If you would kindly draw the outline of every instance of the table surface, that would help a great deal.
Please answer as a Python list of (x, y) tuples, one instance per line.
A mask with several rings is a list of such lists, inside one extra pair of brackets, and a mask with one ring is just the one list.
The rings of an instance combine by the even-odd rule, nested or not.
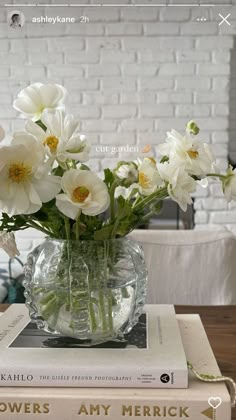
[[(183, 306), (180, 305), (175, 307), (177, 313), (199, 313), (205, 328), (211, 345), (220, 368), (223, 375), (230, 376), (236, 381), (236, 306)], [(0, 311), (6, 311), (7, 305), (0, 304)], [(233, 411), (232, 420), (236, 420), (236, 407)]]

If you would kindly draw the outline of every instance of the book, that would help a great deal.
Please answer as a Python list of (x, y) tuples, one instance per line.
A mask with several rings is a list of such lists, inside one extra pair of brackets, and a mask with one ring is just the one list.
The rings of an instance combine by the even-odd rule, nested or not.
[(188, 372), (186, 359), (179, 328), (173, 305), (147, 305), (144, 312), (141, 316), (138, 323), (130, 333), (126, 335), (124, 341), (112, 342), (101, 344), (93, 348), (84, 348), (82, 342), (73, 338), (56, 336), (37, 329), (35, 325), (30, 322), (27, 307), (15, 304), (10, 307), (0, 319), (0, 386), (20, 386), (87, 387), (135, 387), (186, 388), (188, 384)]
[[(99, 419), (122, 420), (136, 418), (143, 420), (151, 419), (164, 420), (210, 420), (231, 420), (231, 412), (230, 396), (224, 383), (203, 383), (189, 373), (189, 389), (117, 388), (80, 388), (8, 387), (1, 388), (0, 397), (0, 417), (6, 420), (21, 420), (32, 419), (37, 416), (43, 420), (79, 420), (83, 419), (94, 420)], [(177, 315), (184, 346), (187, 358), (199, 372), (219, 375), (220, 372), (200, 319), (198, 315)], [(212, 401), (216, 403), (214, 408), (208, 403)]]

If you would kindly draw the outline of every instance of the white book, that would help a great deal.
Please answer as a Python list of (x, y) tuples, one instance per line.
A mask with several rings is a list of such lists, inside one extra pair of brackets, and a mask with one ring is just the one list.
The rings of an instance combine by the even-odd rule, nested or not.
[(126, 341), (122, 343), (110, 343), (94, 348), (80, 348), (77, 340), (50, 335), (37, 329), (34, 324), (29, 323), (28, 311), (24, 305), (15, 304), (10, 307), (0, 319), (0, 386), (32, 386), (75, 387), (113, 387), (186, 388), (188, 384), (188, 375), (187, 364), (181, 336), (173, 305), (147, 305), (138, 325), (126, 337)]
[[(159, 420), (231, 420), (231, 407), (229, 394), (224, 383), (204, 383), (198, 380), (190, 372), (189, 379), (189, 388), (185, 389), (117, 388), (81, 388), (9, 387), (0, 388), (0, 418), (7, 420), (21, 420), (32, 419), (37, 416), (42, 420), (97, 420), (101, 419), (112, 420), (121, 420), (138, 418), (142, 420), (154, 419)], [(198, 315), (177, 315), (184, 346), (188, 359), (199, 372), (217, 375), (221, 375), (200, 319)], [(208, 402), (210, 398), (219, 405), (217, 408), (213, 408)]]

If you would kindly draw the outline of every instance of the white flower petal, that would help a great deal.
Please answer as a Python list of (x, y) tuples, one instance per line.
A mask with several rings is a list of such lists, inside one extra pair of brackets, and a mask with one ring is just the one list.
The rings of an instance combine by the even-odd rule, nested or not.
[(66, 194), (58, 194), (56, 198), (56, 205), (57, 207), (63, 214), (72, 219), (75, 220), (81, 212), (81, 210), (77, 203), (73, 203)]

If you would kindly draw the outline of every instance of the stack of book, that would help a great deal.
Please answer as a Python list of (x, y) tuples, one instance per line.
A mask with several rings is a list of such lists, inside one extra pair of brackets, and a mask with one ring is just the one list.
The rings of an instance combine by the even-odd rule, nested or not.
[(224, 383), (203, 383), (188, 372), (187, 359), (199, 372), (214, 375), (221, 375), (200, 319), (198, 315), (176, 315), (172, 305), (148, 305), (135, 328), (126, 337), (124, 342), (111, 342), (92, 348), (83, 348), (79, 342), (73, 339), (52, 336), (37, 329), (29, 320), (28, 311), (24, 305), (13, 305), (0, 317), (0, 419), (23, 420), (36, 418), (61, 420), (90, 419), (95, 418), (117, 420), (128, 418), (175, 420), (183, 419), (196, 420), (231, 420), (230, 396)]

